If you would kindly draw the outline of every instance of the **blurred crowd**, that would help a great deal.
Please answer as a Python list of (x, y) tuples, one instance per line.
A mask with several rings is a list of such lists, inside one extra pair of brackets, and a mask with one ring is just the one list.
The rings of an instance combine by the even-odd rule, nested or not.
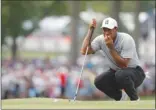
[[(67, 62), (69, 62), (65, 56), (59, 56), (55, 58), (48, 58), (26, 59), (18, 59), (15, 61), (8, 59), (2, 59), (2, 95), (2, 99), (16, 98), (37, 97), (61, 98), (66, 98), (70, 99), (74, 97), (76, 90), (77, 85), (79, 81), (79, 77), (84, 57), (85, 56), (80, 56), (77, 61), (77, 64), (72, 66)], [(100, 99), (104, 100), (108, 98), (105, 94), (101, 93), (94, 85), (94, 78), (99, 74), (107, 70), (107, 67), (103, 68), (104, 67), (102, 57), (101, 55), (97, 55), (95, 56), (89, 55), (85, 64), (84, 70), (83, 73), (82, 78), (80, 82), (79, 90), (77, 98), (79, 99), (86, 100), (93, 100)], [(139, 94), (144, 95), (151, 95), (155, 93), (155, 64), (149, 64), (145, 63), (144, 62), (143, 67), (147, 75), (147, 76), (143, 83), (138, 89)]]
[[(78, 64), (71, 67), (67, 62), (64, 57), (59, 57), (57, 58), (51, 59), (47, 58), (31, 59), (19, 59), (15, 61), (14, 61), (7, 59), (2, 60), (2, 99), (11, 98), (15, 98), (36, 97), (43, 97), (60, 98), (58, 97), (65, 98), (73, 98), (75, 94), (77, 85), (79, 80), (79, 76), (81, 69), (81, 61), (78, 61)], [(100, 97), (102, 96), (98, 96), (102, 93), (97, 93), (95, 92), (99, 92), (94, 86), (93, 81), (94, 73), (92, 74), (93, 71), (88, 68), (91, 68), (91, 64), (88, 64), (84, 71), (82, 78), (80, 81), (79, 91), (78, 98), (81, 98), (90, 99), (94, 97)], [(82, 58), (78, 59), (81, 60)]]

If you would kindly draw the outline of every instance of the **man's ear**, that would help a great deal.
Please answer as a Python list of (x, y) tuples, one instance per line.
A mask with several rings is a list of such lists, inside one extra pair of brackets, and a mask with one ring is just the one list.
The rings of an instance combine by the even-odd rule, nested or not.
[(116, 27), (113, 28), (117, 31), (118, 31), (118, 28)]

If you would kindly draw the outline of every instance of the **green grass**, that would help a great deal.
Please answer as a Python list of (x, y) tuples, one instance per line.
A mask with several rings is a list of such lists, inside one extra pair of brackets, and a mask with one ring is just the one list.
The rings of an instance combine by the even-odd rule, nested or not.
[(155, 100), (155, 94), (151, 95), (141, 96), (139, 96), (141, 100)]
[(2, 100), (2, 109), (154, 109), (155, 107), (155, 100), (150, 100), (132, 101), (74, 101), (76, 102), (70, 101), (69, 103), (69, 100), (65, 99), (57, 99), (57, 102), (55, 99), (45, 98), (27, 98), (25, 99), (12, 99)]

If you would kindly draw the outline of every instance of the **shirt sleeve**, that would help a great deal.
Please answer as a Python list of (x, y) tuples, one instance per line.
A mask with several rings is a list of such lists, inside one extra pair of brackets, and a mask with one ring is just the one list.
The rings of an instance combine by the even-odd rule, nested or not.
[(99, 50), (100, 50), (100, 37), (99, 36), (95, 38), (91, 43), (91, 47), (94, 51), (95, 52)]
[(124, 58), (133, 58), (134, 51), (136, 50), (135, 43), (133, 39), (134, 38), (126, 38), (128, 39), (124, 39), (122, 43), (121, 57), (122, 56)]

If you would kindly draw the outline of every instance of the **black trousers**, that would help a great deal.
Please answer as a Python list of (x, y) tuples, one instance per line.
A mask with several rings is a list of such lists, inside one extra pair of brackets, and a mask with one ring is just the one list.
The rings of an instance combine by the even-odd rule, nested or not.
[(145, 78), (145, 74), (143, 70), (140, 66), (135, 67), (137, 68), (130, 68), (132, 67), (125, 68), (115, 71), (111, 69), (107, 72), (103, 73), (95, 78), (95, 79), (94, 83), (97, 88), (101, 91), (107, 95), (111, 98), (115, 99), (116, 100), (120, 100), (122, 96), (122, 92), (121, 89), (124, 89), (127, 94), (130, 98), (130, 100), (137, 100), (138, 98), (137, 92), (136, 89), (142, 83)]

